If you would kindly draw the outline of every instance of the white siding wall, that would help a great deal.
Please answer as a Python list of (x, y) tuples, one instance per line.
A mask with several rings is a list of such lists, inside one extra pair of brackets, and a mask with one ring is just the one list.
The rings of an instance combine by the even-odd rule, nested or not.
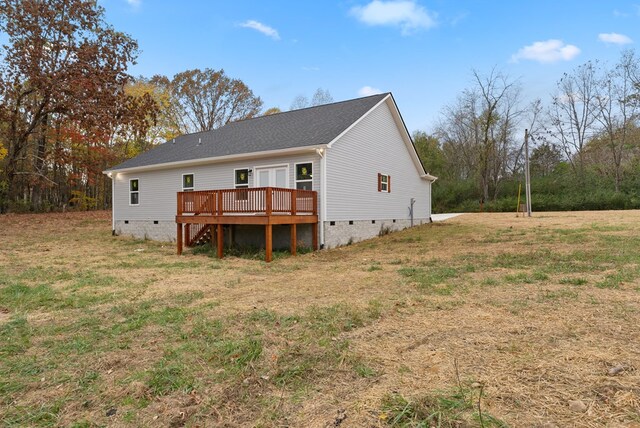
[[(255, 171), (256, 167), (268, 165), (289, 165), (289, 188), (295, 188), (295, 163), (308, 162), (313, 162), (313, 190), (320, 191), (320, 167), (319, 156), (311, 152), (306, 154), (238, 161), (154, 171), (133, 173), (120, 173), (115, 176), (115, 199), (114, 204), (116, 221), (135, 220), (161, 221), (165, 220), (174, 221), (177, 207), (177, 192), (182, 191), (182, 174), (189, 173), (194, 173), (195, 190), (208, 190), (228, 188), (234, 188), (234, 169), (241, 168), (247, 168), (255, 170), (249, 181), (249, 186), (255, 187), (253, 181), (257, 179)], [(139, 206), (129, 206), (129, 181), (136, 177), (139, 181)]]
[[(387, 103), (382, 103), (334, 144), (327, 152), (327, 221), (389, 219), (409, 219), (410, 198), (415, 198), (414, 219), (429, 219), (431, 215), (430, 198), (431, 187), (428, 181), (420, 178), (419, 173), (411, 158)], [(377, 182), (378, 173), (391, 175), (391, 193), (378, 192)]]

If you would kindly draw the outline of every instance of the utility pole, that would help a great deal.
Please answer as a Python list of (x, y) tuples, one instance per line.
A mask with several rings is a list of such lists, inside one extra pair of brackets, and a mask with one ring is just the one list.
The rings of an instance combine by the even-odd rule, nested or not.
[(527, 129), (525, 129), (525, 185), (526, 199), (527, 213), (528, 217), (531, 217), (532, 208), (531, 205), (531, 191), (530, 182), (529, 159), (529, 145), (528, 147), (529, 134)]

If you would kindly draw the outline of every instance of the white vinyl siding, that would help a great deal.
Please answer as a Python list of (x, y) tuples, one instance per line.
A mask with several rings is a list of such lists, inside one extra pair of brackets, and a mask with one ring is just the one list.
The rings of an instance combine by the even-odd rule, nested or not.
[[(430, 184), (427, 180), (420, 178), (420, 173), (413, 161), (401, 133), (403, 131), (394, 120), (387, 102), (380, 104), (327, 150), (327, 221), (402, 219), (408, 219), (411, 198), (415, 198), (414, 219), (427, 219), (431, 216), (430, 203)], [(383, 173), (392, 178), (391, 192), (378, 191), (378, 173)]]
[[(235, 186), (235, 169), (252, 169), (253, 173), (249, 180), (249, 186), (254, 188), (257, 182), (256, 175), (256, 168), (265, 165), (288, 165), (288, 181), (290, 185), (295, 183), (295, 163), (312, 162), (314, 171), (320, 171), (320, 157), (311, 151), (307, 154), (273, 157), (213, 164), (144, 172), (118, 173), (114, 176), (115, 190), (115, 199), (114, 204), (116, 221), (121, 220), (175, 220), (177, 206), (177, 192), (182, 191), (182, 174), (194, 174), (195, 182), (194, 190), (233, 189)], [(129, 178), (138, 178), (141, 193), (139, 206), (129, 206)], [(320, 193), (319, 180), (314, 180), (312, 189)]]

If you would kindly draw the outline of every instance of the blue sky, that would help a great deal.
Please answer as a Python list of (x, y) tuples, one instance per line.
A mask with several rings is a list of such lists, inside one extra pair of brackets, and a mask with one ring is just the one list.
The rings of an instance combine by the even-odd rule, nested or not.
[(149, 76), (163, 74), (168, 76), (192, 68), (223, 68), (229, 76), (242, 79), (264, 102), (265, 109), (276, 106), (286, 111), (297, 94), (311, 97), (317, 88), (327, 89), (336, 101), (353, 98), (377, 91), (392, 91), (409, 130), (431, 131), (443, 107), (452, 102), (463, 89), (471, 85), (472, 69), (487, 74), (494, 67), (522, 83), (525, 99), (541, 98), (546, 102), (561, 74), (591, 59), (614, 63), (623, 49), (634, 48), (640, 40), (640, 1), (552, 0), (525, 1), (443, 0), (244, 1), (212, 0), (101, 0), (110, 23), (138, 40), (141, 52), (131, 74)]

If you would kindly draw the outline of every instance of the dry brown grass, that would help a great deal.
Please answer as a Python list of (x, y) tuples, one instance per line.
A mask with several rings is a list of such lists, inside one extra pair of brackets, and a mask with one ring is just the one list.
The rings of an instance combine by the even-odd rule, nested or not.
[[(529, 220), (510, 214), (467, 214), (440, 224), (427, 225), (343, 248), (276, 260), (271, 264), (239, 258), (218, 260), (202, 255), (175, 256), (173, 245), (110, 236), (110, 213), (82, 213), (0, 216), (0, 330), (0, 414), (6, 425), (215, 426), (384, 426), (395, 416), (384, 404), (391, 394), (412, 402), (459, 388), (453, 364), (457, 361), (462, 385), (484, 385), (481, 411), (511, 426), (640, 426), (640, 211), (611, 212), (537, 213)], [(578, 399), (587, 406), (584, 412), (571, 411), (569, 404)], [(618, 374), (608, 373), (616, 365), (624, 368)], [(469, 413), (462, 419), (479, 426)]]

